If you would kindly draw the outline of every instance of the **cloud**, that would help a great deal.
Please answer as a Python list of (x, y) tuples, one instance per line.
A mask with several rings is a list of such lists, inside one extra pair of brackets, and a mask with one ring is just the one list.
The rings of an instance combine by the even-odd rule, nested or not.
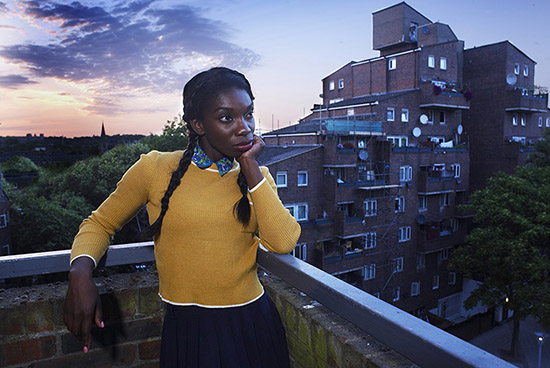
[(9, 11), (9, 10), (5, 2), (0, 1), (0, 14), (4, 13), (8, 13)]
[(10, 74), (5, 76), (0, 76), (0, 88), (8, 88), (15, 89), (21, 85), (34, 84), (38, 82), (33, 81), (26, 77), (21, 75)]
[(144, 0), (129, 2), (121, 2), (112, 8), (84, 5), (79, 2), (61, 4), (56, 2), (30, 1), (22, 2), (25, 15), (35, 20), (58, 25), (57, 37), (48, 44), (25, 43), (6, 46), (0, 49), (0, 56), (23, 67), (37, 77), (58, 79), (88, 85), (89, 90), (99, 96), (89, 110), (98, 111), (116, 111), (116, 103), (108, 98), (111, 91), (129, 91), (147, 93), (169, 93), (180, 91), (186, 80), (198, 71), (217, 65), (223, 65), (244, 71), (257, 64), (259, 56), (250, 50), (239, 46), (228, 41), (233, 30), (227, 24), (209, 19), (201, 15), (198, 9), (183, 5), (160, 9), (155, 1)]

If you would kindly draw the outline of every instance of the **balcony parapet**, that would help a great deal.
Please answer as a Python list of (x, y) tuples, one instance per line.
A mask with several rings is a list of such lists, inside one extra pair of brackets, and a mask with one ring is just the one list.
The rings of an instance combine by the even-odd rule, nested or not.
[(467, 190), (467, 183), (460, 178), (456, 178), (452, 175), (431, 176), (425, 171), (419, 171), (418, 174), (418, 190), (419, 194), (426, 195), (431, 193), (435, 194), (445, 192), (450, 192), (458, 190)]
[(466, 110), (470, 109), (470, 101), (466, 98), (465, 94), (457, 90), (450, 88), (448, 90), (432, 83), (424, 83), (420, 85), (420, 103), (419, 107), (424, 108), (433, 108), (456, 109)]
[[(391, 349), (423, 367), (440, 367), (443, 361), (447, 367), (505, 367), (510, 368), (514, 366), (389, 304), (321, 270), (290, 255), (277, 255), (261, 249), (258, 252), (258, 263), (270, 272), (343, 318)], [(29, 275), (29, 266), (34, 265), (35, 271), (43, 267), (52, 272), (62, 272), (68, 269), (68, 254), (64, 252), (50, 252), (50, 256), (37, 263), (37, 257), (19, 256), (0, 257), (0, 278)], [(123, 246), (111, 246), (106, 256), (105, 264), (111, 264), (120, 259), (131, 259), (131, 263), (142, 263), (152, 260), (148, 254), (153, 254), (152, 243), (142, 243)], [(381, 362), (376, 359), (384, 359), (384, 354), (394, 354), (384, 347), (371, 354), (366, 353), (358, 362), (363, 366), (370, 364), (377, 366), (410, 366), (385, 360)], [(300, 322), (297, 317), (293, 317), (299, 335), (306, 335), (305, 341), (309, 341), (314, 348), (311, 335), (320, 331)], [(349, 366), (348, 347), (343, 346), (341, 360), (336, 362), (336, 366)], [(294, 358), (304, 351), (303, 347), (289, 339), (290, 350), (298, 353)], [(326, 365), (330, 360), (327, 351), (335, 349), (334, 345), (329, 345), (322, 356)], [(283, 309), (282, 313), (286, 319), (287, 314), (296, 315), (296, 309)], [(135, 262), (138, 251), (145, 255), (143, 260)], [(329, 343), (335, 339), (327, 332), (325, 341)], [(50, 260), (60, 265), (56, 270), (50, 264)], [(80, 366), (89, 357), (81, 355)], [(304, 310), (316, 308), (312, 301), (313, 307), (301, 308), (300, 313)], [(375, 346), (380, 346), (372, 340), (366, 340), (367, 345), (372, 342)], [(306, 360), (297, 365), (309, 366)], [(56, 347), (48, 345), (50, 354)], [(2, 340), (2, 350), (6, 347), (6, 342)], [(36, 366), (48, 366), (48, 362)], [(278, 307), (282, 304), (277, 300)], [(357, 344), (352, 342), (351, 347)]]
[(427, 233), (426, 231), (418, 230), (417, 237), (417, 251), (420, 253), (431, 253), (435, 252), (462, 244), (464, 242), (465, 232), (464, 230), (460, 230), (453, 232), (451, 230), (445, 231), (436, 231), (432, 233)]
[(537, 95), (529, 94), (525, 95), (524, 91), (521, 89), (515, 89), (506, 91), (505, 100), (505, 106), (506, 111), (513, 112), (522, 112), (526, 113), (543, 112), (547, 112), (548, 100), (548, 93), (544, 94)]

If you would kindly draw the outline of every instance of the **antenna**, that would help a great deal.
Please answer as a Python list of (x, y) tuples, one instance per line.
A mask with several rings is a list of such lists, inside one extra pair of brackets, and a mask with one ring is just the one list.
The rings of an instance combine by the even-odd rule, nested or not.
[(428, 120), (428, 116), (424, 114), (420, 115), (419, 119), (421, 124), (425, 125), (426, 123), (427, 125)]
[(358, 157), (359, 155), (359, 157), (362, 161), (366, 161), (368, 159), (368, 155), (369, 156), (367, 151), (365, 150), (361, 150), (360, 149)]
[(421, 134), (422, 133), (420, 128), (419, 127), (415, 127), (412, 132), (412, 133), (414, 137), (419, 137)]
[(506, 77), (506, 83), (511, 86), (515, 85), (517, 82), (517, 76), (515, 74), (511, 73), (509, 73)]
[(457, 132), (459, 135), (462, 134), (463, 130), (463, 127), (460, 123), (457, 128)]

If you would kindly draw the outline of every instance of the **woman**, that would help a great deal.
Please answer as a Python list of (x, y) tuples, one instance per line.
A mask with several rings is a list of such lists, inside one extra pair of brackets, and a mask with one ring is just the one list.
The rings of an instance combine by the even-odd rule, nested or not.
[(258, 280), (256, 269), (256, 253), (259, 242), (269, 250), (279, 253), (288, 253), (293, 249), (300, 234), (300, 227), (278, 198), (275, 184), (267, 168), (258, 166), (257, 158), (265, 145), (254, 133), (253, 96), (249, 83), (241, 73), (225, 68), (214, 68), (193, 77), (186, 85), (183, 92), (184, 117), (190, 135), (187, 150), (167, 153), (153, 151), (144, 156), (127, 171), (109, 198), (83, 222), (73, 244), (64, 319), (70, 331), (83, 341), (85, 353), (89, 348), (92, 321), (103, 328), (100, 300), (91, 273), (108, 246), (110, 237), (146, 204), (151, 225), (144, 234), (153, 236), (159, 280), (159, 294), (167, 308), (162, 334), (161, 367), (287, 367), (289, 363), (284, 331), (275, 307)]

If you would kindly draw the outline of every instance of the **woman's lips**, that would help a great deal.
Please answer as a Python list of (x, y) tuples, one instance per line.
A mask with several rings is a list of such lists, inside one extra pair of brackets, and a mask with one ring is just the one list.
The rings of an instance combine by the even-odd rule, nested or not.
[(239, 144), (234, 146), (236, 150), (241, 151), (245, 151), (249, 150), (252, 146), (253, 145), (253, 141), (250, 141), (245, 143)]

